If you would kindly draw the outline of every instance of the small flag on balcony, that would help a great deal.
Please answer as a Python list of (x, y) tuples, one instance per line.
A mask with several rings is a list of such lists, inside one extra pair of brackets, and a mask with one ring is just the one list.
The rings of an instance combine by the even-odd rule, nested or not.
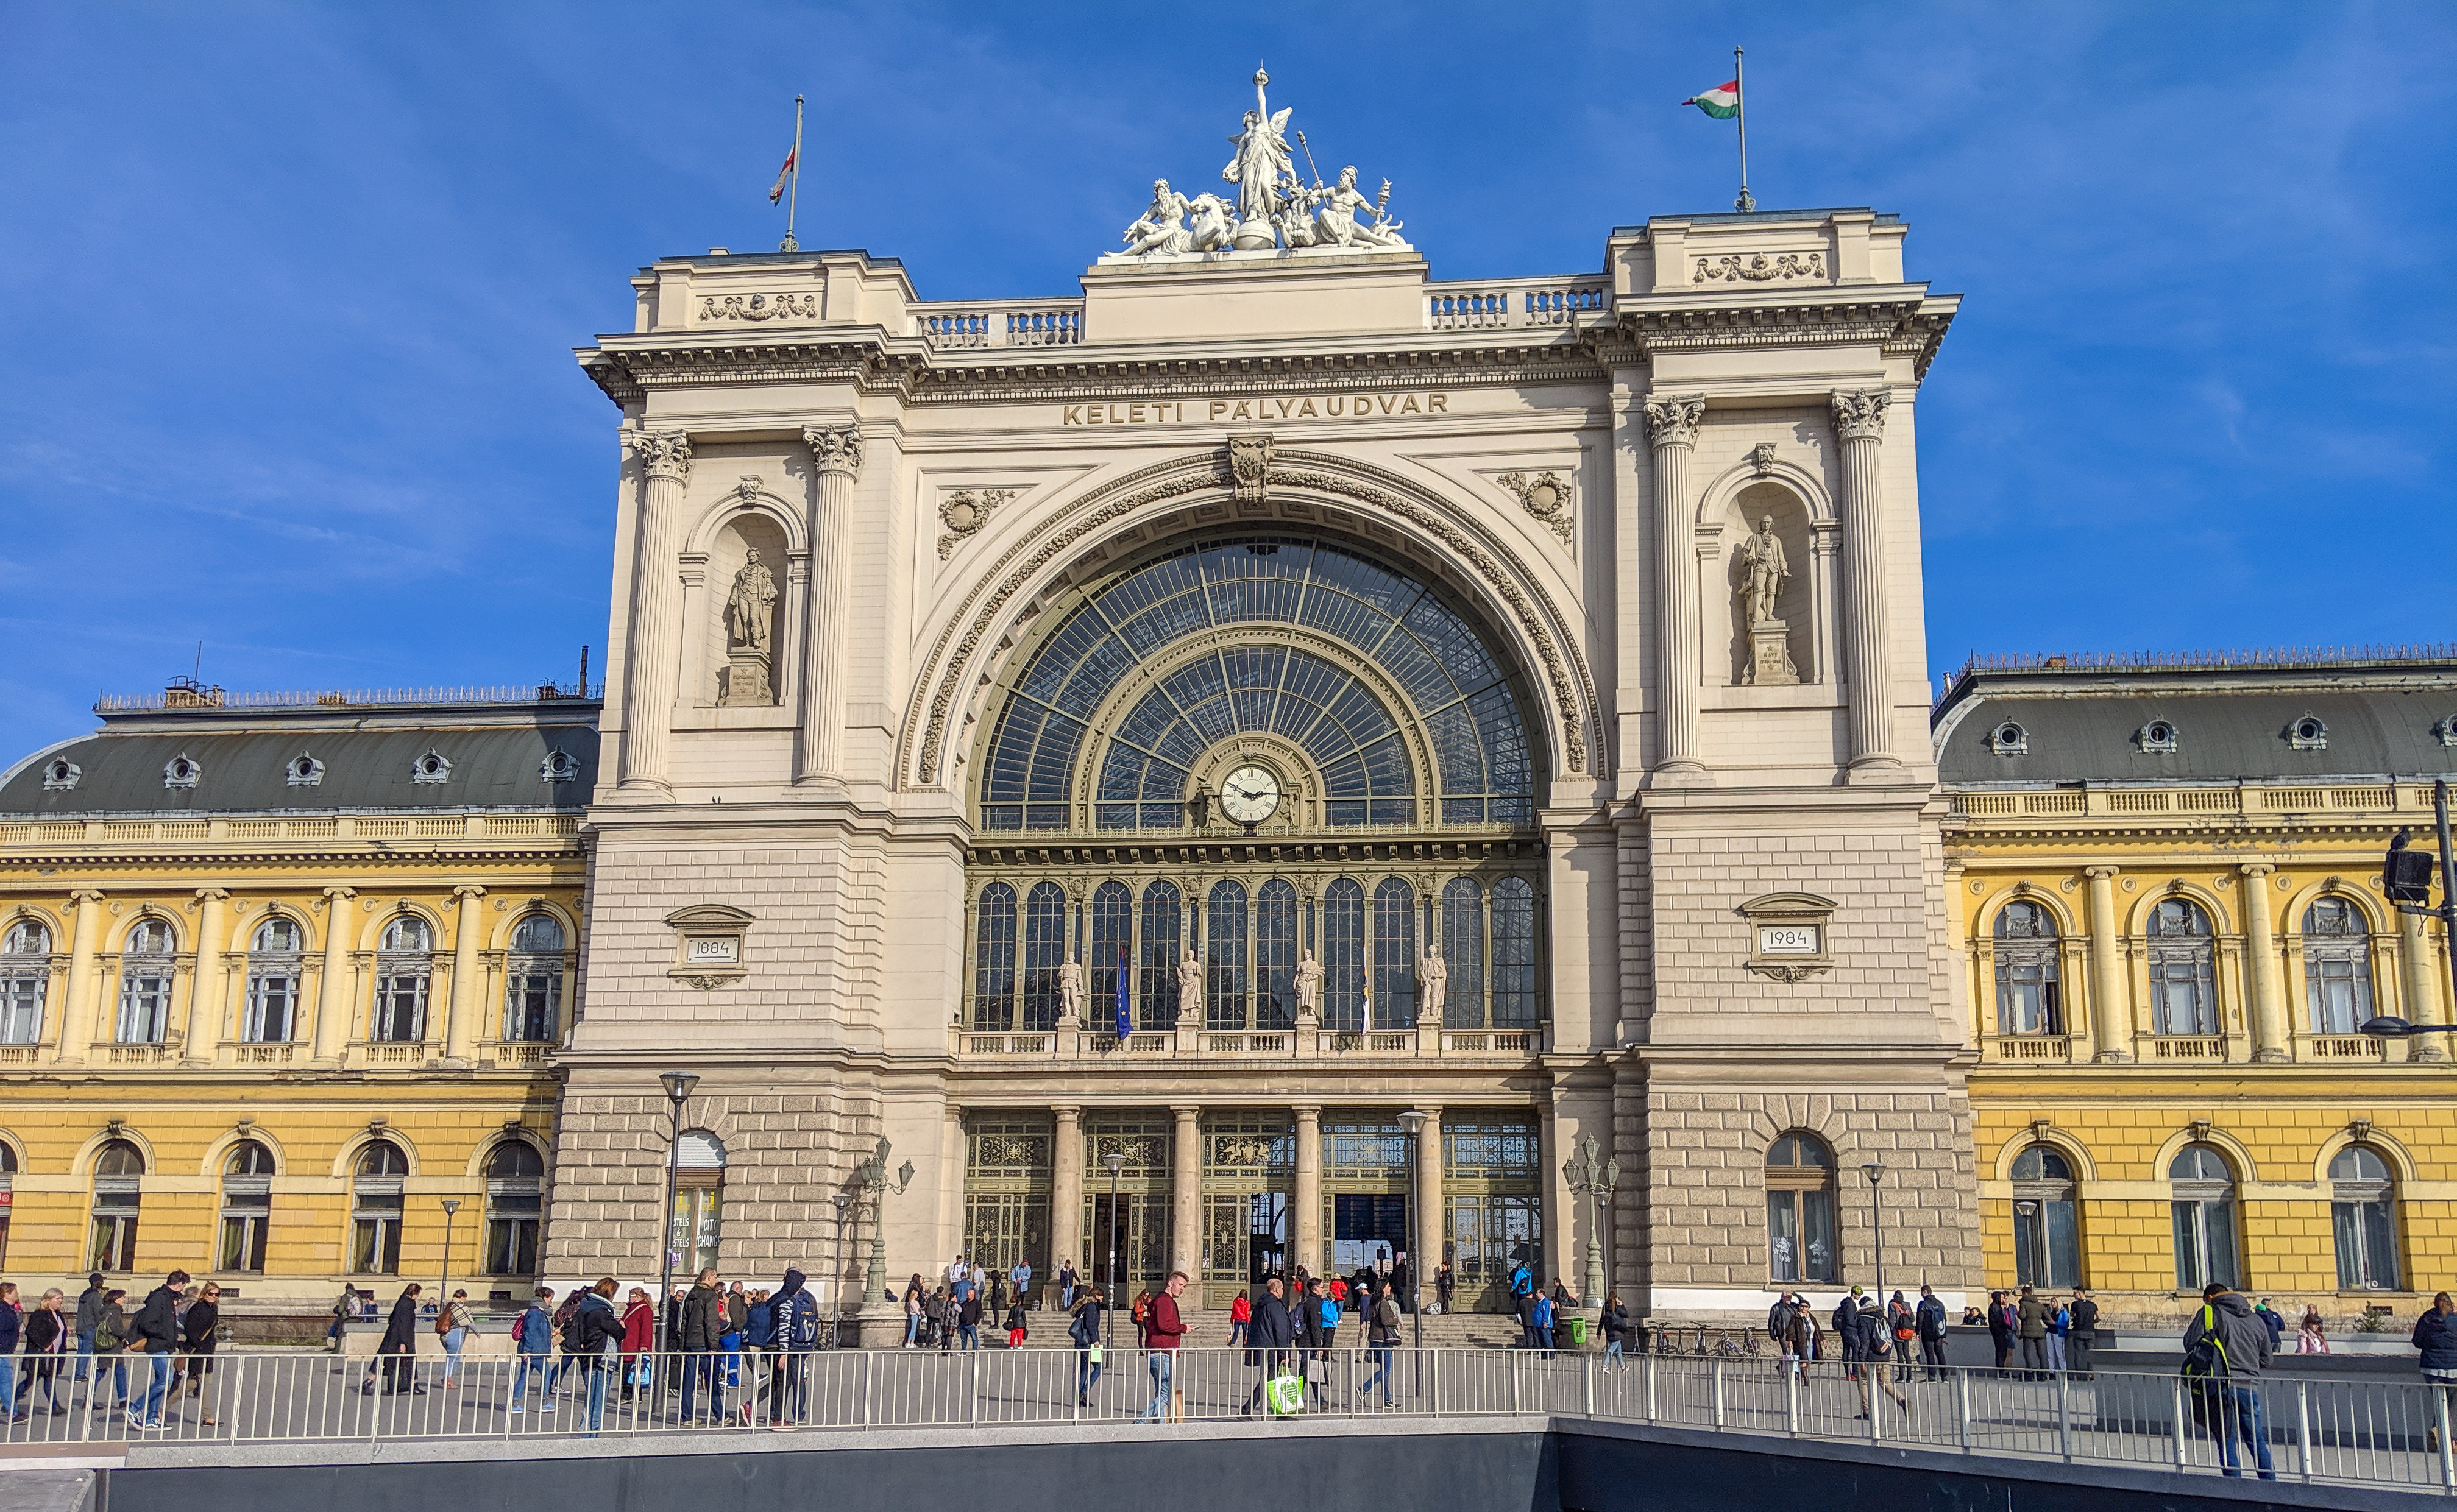
[(1718, 119), (1728, 119), (1737, 115), (1740, 106), (1740, 82), (1736, 79), (1717, 88), (1683, 100), (1682, 105), (1695, 105), (1707, 114)]
[(1116, 1034), (1122, 1049), (1132, 1034), (1133, 1027), (1129, 1005), (1129, 987), (1128, 951), (1123, 945), (1119, 951), (1115, 999)]

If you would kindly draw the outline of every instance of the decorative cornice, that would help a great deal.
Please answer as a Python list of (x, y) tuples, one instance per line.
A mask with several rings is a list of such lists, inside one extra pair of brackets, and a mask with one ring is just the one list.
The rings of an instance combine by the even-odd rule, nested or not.
[(1644, 402), (1644, 419), (1651, 444), (1658, 449), (1669, 446), (1693, 447), (1706, 404), (1706, 398), (1703, 394), (1650, 396)]
[(857, 425), (847, 424), (839, 427), (805, 427), (802, 435), (813, 455), (817, 471), (823, 476), (835, 474), (857, 480), (864, 460), (863, 439)]
[(624, 439), (637, 458), (644, 477), (688, 482), (691, 470), (692, 446), (688, 434), (680, 431), (650, 431), (642, 429), (628, 432)]
[(1882, 440), (1890, 397), (1889, 391), (1880, 390), (1836, 391), (1831, 395), (1830, 407), (1838, 438), (1845, 442), (1863, 439)]

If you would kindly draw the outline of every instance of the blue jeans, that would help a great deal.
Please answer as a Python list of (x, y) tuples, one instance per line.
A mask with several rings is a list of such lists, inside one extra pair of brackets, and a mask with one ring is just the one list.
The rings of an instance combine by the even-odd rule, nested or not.
[(720, 1419), (724, 1417), (726, 1376), (720, 1357), (712, 1354), (694, 1354), (684, 1358), (682, 1364), (682, 1419), (687, 1423), (692, 1420), (696, 1390), (705, 1386), (711, 1398), (711, 1416)]
[(591, 1358), (584, 1365), (588, 1375), (586, 1437), (595, 1437), (600, 1430), (610, 1373), (602, 1359)]
[(978, 1327), (972, 1324), (961, 1324), (959, 1328), (959, 1347), (969, 1350), (978, 1350), (980, 1346)]
[(1093, 1359), (1089, 1349), (1080, 1347), (1076, 1350), (1078, 1370), (1078, 1390), (1079, 1400), (1087, 1397), (1091, 1387), (1099, 1379), (1103, 1367), (1101, 1363)]
[(1155, 1350), (1148, 1357), (1148, 1367), (1154, 1382), (1154, 1395), (1152, 1400), (1137, 1417), (1137, 1421), (1164, 1420), (1168, 1412), (1172, 1394), (1173, 1352)]
[(173, 1360), (167, 1354), (151, 1354), (149, 1358), (149, 1382), (140, 1405), (132, 1407), (132, 1415), (141, 1416), (149, 1426), (159, 1426), (163, 1402), (173, 1373)]
[(1392, 1352), (1388, 1346), (1373, 1347), (1367, 1351), (1367, 1359), (1375, 1364), (1374, 1372), (1358, 1387), (1357, 1395), (1365, 1397), (1377, 1382), (1381, 1386), (1383, 1402), (1387, 1405), (1392, 1403), (1391, 1379)]
[[(73, 1378), (78, 1383), (87, 1380), (91, 1358), (94, 1353), (93, 1329), (78, 1329), (76, 1335), (75, 1354), (78, 1358)], [(122, 1397), (126, 1393), (123, 1386)]]
[(527, 1380), (533, 1374), (539, 1378), (538, 1394), (546, 1411), (552, 1411), (552, 1368), (547, 1355), (523, 1353), (518, 1358), (511, 1397), (511, 1408), (516, 1411), (521, 1407)]
[(1244, 1342), (1249, 1327), (1247, 1322), (1232, 1319), (1230, 1323), (1228, 1342), (1229, 1347), (1236, 1347)]
[(907, 1346), (917, 1345), (919, 1339), (922, 1319), (919, 1314), (907, 1315), (907, 1327), (905, 1340)]
[(1623, 1362), (1623, 1352), (1622, 1339), (1617, 1336), (1607, 1339), (1604, 1355), (1604, 1361), (1608, 1367), (1616, 1362)]
[[(0, 1357), (0, 1418), (13, 1412), (17, 1389), (14, 1359), (7, 1357)], [(31, 1383), (31, 1361), (30, 1358), (28, 1383)]]
[(452, 1381), (458, 1374), (462, 1353), (469, 1331), (465, 1328), (455, 1327), (444, 1336), (444, 1343), (446, 1354), (446, 1362), (442, 1379), (446, 1382)]
[(2220, 1411), (2210, 1428), (2221, 1446), (2222, 1474), (2232, 1477), (2240, 1475), (2237, 1450), (2237, 1436), (2253, 1447), (2260, 1480), (2276, 1480), (2263, 1421), (2261, 1393), (2258, 1387), (2236, 1386), (2219, 1389), (2214, 1401)]

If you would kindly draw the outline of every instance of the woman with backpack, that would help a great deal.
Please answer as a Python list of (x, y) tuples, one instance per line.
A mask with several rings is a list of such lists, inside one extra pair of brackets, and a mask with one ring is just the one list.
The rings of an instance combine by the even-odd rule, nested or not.
[(1391, 1378), (1392, 1353), (1399, 1339), (1400, 1317), (1394, 1298), (1387, 1289), (1372, 1299), (1367, 1316), (1368, 1359), (1376, 1366), (1373, 1374), (1357, 1387), (1357, 1397), (1365, 1398), (1377, 1383), (1381, 1389), (1381, 1405), (1387, 1408), (1394, 1405)]
[(475, 1318), (469, 1304), (466, 1289), (456, 1289), (438, 1318), (436, 1326), (443, 1341), (445, 1357), (442, 1384), (446, 1390), (459, 1389), (458, 1376), (462, 1354), (467, 1340), (475, 1333)]
[(1088, 1392), (1100, 1378), (1102, 1368), (1101, 1331), (1105, 1296), (1098, 1285), (1079, 1287), (1069, 1318), (1068, 1336), (1076, 1350), (1079, 1407), (1089, 1407)]

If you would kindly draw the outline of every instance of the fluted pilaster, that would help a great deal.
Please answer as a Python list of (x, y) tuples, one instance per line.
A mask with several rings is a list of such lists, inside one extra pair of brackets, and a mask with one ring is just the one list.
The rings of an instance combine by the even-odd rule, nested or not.
[(1837, 391), (1831, 397), (1831, 413), (1843, 458), (1847, 674), (1849, 684), (1850, 766), (1854, 772), (1880, 775), (1901, 766), (1893, 750), (1887, 539), (1882, 482), (1882, 440), (1890, 396), (1887, 390)]
[(857, 427), (807, 427), (802, 434), (813, 454), (816, 475), (810, 529), (812, 575), (799, 709), (801, 735), (795, 778), (796, 783), (841, 783), (844, 775), (844, 664), (849, 627), (850, 519), (854, 489), (864, 460), (864, 441)]
[(68, 979), (58, 1038), (58, 1058), (63, 1062), (82, 1062), (91, 1040), (94, 1012), (95, 961), (104, 893), (85, 888), (70, 893), (74, 911)]
[(692, 451), (687, 433), (651, 431), (630, 432), (626, 439), (640, 462), (641, 507), (635, 539), (619, 789), (666, 789), (670, 784), (669, 756), (680, 640), (680, 588), (676, 557), (676, 534)]
[(2275, 868), (2267, 864), (2247, 864), (2239, 868), (2243, 879), (2242, 904), (2251, 982), (2250, 1028), (2254, 1061), (2278, 1062), (2289, 1059), (2286, 1022), (2279, 951), (2271, 921), (2267, 880)]
[(350, 936), (353, 929), (348, 906), (355, 893), (350, 888), (335, 887), (323, 889), (326, 900), (325, 941), (314, 1033), (314, 1058), (321, 1064), (338, 1061), (346, 1047), (353, 1011), (350, 995)]
[(1689, 465), (1706, 401), (1703, 395), (1662, 395), (1645, 400), (1644, 418), (1653, 453), (1658, 617), (1657, 622), (1659, 724), (1658, 779), (1699, 781), (1705, 777), (1699, 738), (1700, 630), (1695, 568), (1691, 561), (1688, 485)]
[(2121, 1062), (2131, 1059), (2132, 1030), (2114, 897), (2114, 879), (2119, 868), (2109, 865), (2086, 868), (2092, 984), (2091, 1019), (2096, 1061)]
[(199, 918), (195, 972), (185, 1050), (186, 1058), (193, 1062), (210, 1062), (216, 1057), (221, 1033), (224, 1006), (224, 971), (222, 963), (222, 939), (225, 929), (225, 906), (230, 895), (226, 889), (198, 889)]
[(464, 884), (453, 889), (458, 904), (445, 1049), (447, 1065), (466, 1065), (472, 1056), (479, 1022), (484, 1013), (483, 971), (481, 960), (485, 887)]

